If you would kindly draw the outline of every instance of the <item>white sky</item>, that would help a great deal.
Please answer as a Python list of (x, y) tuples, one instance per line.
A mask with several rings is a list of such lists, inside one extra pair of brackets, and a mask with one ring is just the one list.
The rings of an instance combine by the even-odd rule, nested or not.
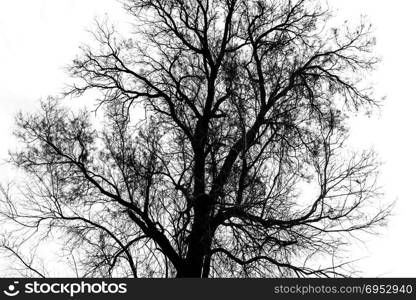
[[(379, 94), (387, 96), (381, 115), (370, 118), (357, 118), (352, 124), (352, 142), (363, 147), (375, 147), (384, 163), (380, 182), (384, 187), (386, 202), (397, 200), (396, 209), (388, 227), (381, 230), (383, 235), (368, 237), (366, 247), (360, 246), (352, 251), (351, 258), (364, 258), (357, 264), (365, 276), (390, 276), (395, 277), (416, 276), (416, 243), (414, 239), (416, 201), (414, 193), (416, 162), (416, 128), (415, 123), (416, 101), (414, 92), (416, 63), (414, 58), (416, 46), (416, 19), (414, 15), (416, 4), (415, 0), (327, 0), (328, 4), (338, 10), (338, 14), (341, 18), (358, 20), (361, 14), (368, 16), (368, 20), (373, 24), (378, 42), (377, 50), (384, 60), (373, 78), (368, 79), (374, 83)], [(0, 0), (0, 159), (7, 158), (7, 150), (13, 146), (14, 140), (11, 134), (14, 123), (14, 116), (18, 110), (34, 108), (40, 99), (60, 92), (64, 84), (68, 81), (63, 68), (79, 53), (78, 46), (89, 39), (85, 29), (93, 28), (94, 17), (108, 14), (111, 20), (120, 22), (122, 12), (120, 4), (113, 0)], [(0, 166), (0, 180), (9, 180), (6, 166)]]

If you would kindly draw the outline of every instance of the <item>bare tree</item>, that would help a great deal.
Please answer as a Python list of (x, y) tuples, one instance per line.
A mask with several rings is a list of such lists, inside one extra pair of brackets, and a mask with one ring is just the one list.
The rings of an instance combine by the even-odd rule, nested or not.
[[(18, 196), (3, 192), (2, 217), (13, 221), (22, 233), (19, 238), (41, 239), (58, 235), (79, 276), (190, 277), (265, 277), (348, 276), (342, 254), (351, 237), (384, 224), (390, 207), (380, 208), (375, 204), (379, 193), (376, 183), (378, 163), (372, 150), (354, 154), (343, 146), (348, 136), (347, 117), (355, 111), (370, 111), (378, 106), (369, 87), (363, 85), (362, 80), (379, 60), (371, 54), (374, 42), (369, 25), (363, 21), (355, 28), (345, 25), (334, 28), (329, 27), (330, 14), (318, 1), (298, 0), (150, 0), (125, 1), (125, 8), (136, 21), (132, 38), (124, 38), (105, 22), (98, 23), (94, 36), (97, 44), (81, 48), (83, 53), (68, 68), (75, 81), (65, 93), (66, 97), (84, 95), (91, 90), (98, 91), (96, 114), (86, 111), (76, 113), (52, 98), (43, 102), (37, 114), (19, 114), (17, 136), (23, 146), (11, 155), (12, 161), (29, 175), (25, 190)], [(4, 244), (10, 249), (11, 234)]]

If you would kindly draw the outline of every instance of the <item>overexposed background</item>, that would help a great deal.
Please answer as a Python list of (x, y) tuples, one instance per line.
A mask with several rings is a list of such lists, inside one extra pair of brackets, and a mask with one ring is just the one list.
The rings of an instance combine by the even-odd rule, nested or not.
[[(416, 9), (416, 0), (327, 0), (328, 5), (333, 8), (339, 18), (358, 21), (361, 15), (366, 15), (368, 20), (373, 24), (378, 43), (376, 50), (383, 60), (373, 77), (368, 79), (375, 87), (378, 95), (386, 96), (382, 111), (370, 118), (359, 116), (351, 122), (351, 142), (363, 148), (375, 147), (384, 163), (381, 169), (380, 183), (384, 188), (386, 202), (398, 201), (388, 227), (380, 229), (380, 236), (367, 236), (365, 243), (358, 244), (350, 253), (351, 258), (362, 258), (356, 264), (362, 276), (405, 277), (416, 277), (416, 242), (414, 238), (416, 202), (414, 191), (416, 183), (416, 116), (415, 76), (416, 62), (414, 58), (416, 46), (416, 19), (413, 14)], [(6, 158), (8, 149), (12, 148), (15, 142), (11, 133), (14, 126), (14, 116), (20, 110), (29, 110), (35, 108), (41, 99), (58, 94), (68, 80), (63, 68), (79, 53), (78, 48), (82, 42), (88, 42), (90, 36), (85, 30), (94, 28), (94, 17), (106, 15), (113, 23), (124, 26), (125, 16), (120, 4), (115, 0), (0, 0), (0, 159)], [(0, 180), (12, 180), (14, 175), (6, 165), (0, 163)], [(0, 267), (4, 263), (0, 260)]]

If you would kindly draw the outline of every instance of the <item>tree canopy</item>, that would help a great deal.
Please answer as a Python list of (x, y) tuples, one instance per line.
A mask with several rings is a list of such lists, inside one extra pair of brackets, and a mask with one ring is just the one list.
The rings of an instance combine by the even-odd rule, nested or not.
[(82, 47), (82, 52), (67, 69), (74, 80), (65, 92), (65, 97), (88, 97), (90, 90), (98, 93), (96, 111), (75, 111), (57, 99), (44, 100), (38, 113), (18, 115), (16, 135), (22, 146), (11, 154), (11, 161), (29, 175), (24, 192), (14, 197), (4, 188), (0, 214), (19, 228), (21, 235), (11, 234), (4, 236), (3, 249), (18, 258), (30, 271), (40, 275), (35, 262), (20, 251), (25, 243), (51, 236), (60, 237), (65, 255), (70, 257), (78, 276), (187, 277), (266, 277), (347, 276), (342, 255), (353, 234), (370, 231), (384, 223), (390, 209), (377, 206), (379, 191), (376, 181), (378, 162), (373, 151), (351, 152), (345, 145), (348, 135), (348, 117), (355, 112), (369, 112), (379, 105), (364, 79), (379, 61), (372, 51), (375, 41), (370, 26), (364, 20), (354, 27), (347, 24), (331, 26), (331, 14), (319, 1), (307, 0), (124, 0), (126, 11), (134, 18), (133, 33), (126, 39), (106, 22), (98, 22), (94, 33), (95, 43)]

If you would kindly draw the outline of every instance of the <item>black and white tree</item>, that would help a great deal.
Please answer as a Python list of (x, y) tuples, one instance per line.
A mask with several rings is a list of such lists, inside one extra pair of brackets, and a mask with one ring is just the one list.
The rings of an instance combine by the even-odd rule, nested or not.
[(28, 275), (44, 275), (33, 252), (30, 256), (21, 251), (29, 244), (33, 246), (50, 237), (58, 237), (78, 276), (128, 277), (268, 277), (347, 276), (351, 274), (342, 255), (352, 241), (384, 224), (391, 208), (378, 205), (380, 193), (376, 181), (379, 164), (373, 151), (352, 152), (346, 145), (348, 134), (348, 117), (357, 112), (370, 112), (378, 107), (378, 103), (364, 79), (379, 61), (371, 52), (375, 42), (369, 25), (364, 20), (355, 27), (345, 24), (335, 28), (329, 26), (330, 12), (317, 1), (307, 0), (164, 0), (125, 0), (125, 8), (135, 20), (134, 32), (126, 39), (106, 22), (99, 22), (93, 34), (95, 42), (84, 48), (68, 69), (74, 80), (64, 97), (87, 97), (98, 93), (96, 110), (77, 112), (56, 99), (44, 100), (38, 113), (18, 115), (16, 135), (21, 144), (19, 149), (11, 154), (11, 161), (28, 175), (20, 194), (10, 193), (3, 187), (1, 217), (14, 223), (14, 233), (4, 234), (2, 249), (20, 261)]

